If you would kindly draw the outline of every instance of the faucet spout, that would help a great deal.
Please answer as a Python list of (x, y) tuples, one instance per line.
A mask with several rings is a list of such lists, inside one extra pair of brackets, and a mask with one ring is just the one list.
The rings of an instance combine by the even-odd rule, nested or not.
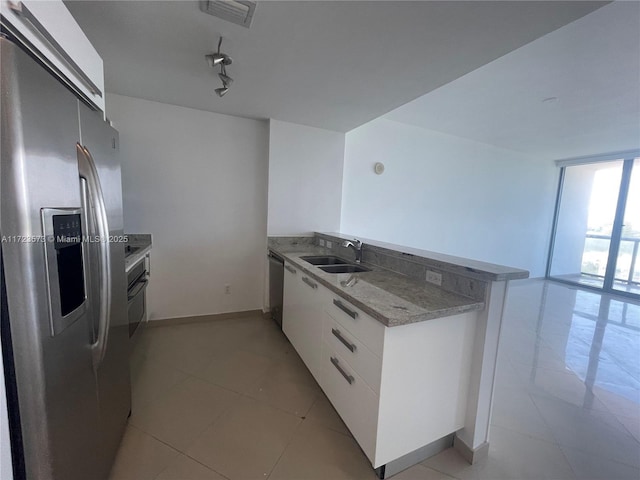
[(347, 240), (343, 242), (342, 246), (345, 247), (352, 248), (355, 252), (355, 262), (357, 263), (361, 263), (362, 255), (362, 248), (363, 244), (360, 240), (354, 239), (353, 241)]

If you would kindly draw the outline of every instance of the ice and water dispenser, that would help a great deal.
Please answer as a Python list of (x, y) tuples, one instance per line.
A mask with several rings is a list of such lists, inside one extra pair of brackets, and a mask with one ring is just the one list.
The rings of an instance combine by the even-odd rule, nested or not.
[(49, 294), (49, 309), (52, 335), (57, 335), (83, 315), (86, 310), (86, 291), (87, 287), (83, 257), (83, 238), (81, 214), (81, 209), (50, 209), (42, 209), (43, 230), (45, 237), (45, 248), (47, 279)]

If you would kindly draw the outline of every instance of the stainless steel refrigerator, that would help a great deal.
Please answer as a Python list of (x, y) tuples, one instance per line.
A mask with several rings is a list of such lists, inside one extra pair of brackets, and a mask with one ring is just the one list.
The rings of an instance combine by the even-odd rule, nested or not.
[(101, 112), (92, 111), (45, 68), (9, 39), (0, 37), (1, 115), (0, 211), (2, 302), (0, 327), (14, 479), (98, 480), (107, 478), (130, 412), (129, 346), (124, 258), (122, 202), (118, 133), (103, 121)]

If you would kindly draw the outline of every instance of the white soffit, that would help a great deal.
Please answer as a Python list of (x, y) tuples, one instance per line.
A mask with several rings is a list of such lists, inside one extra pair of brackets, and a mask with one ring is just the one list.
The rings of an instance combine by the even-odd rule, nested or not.
[(385, 118), (521, 152), (547, 161), (640, 148), (640, 2), (614, 2), (592, 13), (387, 114)]

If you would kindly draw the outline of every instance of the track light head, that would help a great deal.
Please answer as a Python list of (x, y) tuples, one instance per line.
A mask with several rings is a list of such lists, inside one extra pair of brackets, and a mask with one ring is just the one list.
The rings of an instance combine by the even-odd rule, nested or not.
[(218, 65), (223, 64), (224, 58), (224, 54), (215, 53), (214, 54), (210, 54), (206, 55), (205, 56), (210, 67), (212, 68)]
[(228, 87), (233, 83), (233, 79), (226, 74), (226, 69), (224, 63), (221, 67), (221, 71), (218, 75), (223, 84), (223, 87), (227, 88)]

